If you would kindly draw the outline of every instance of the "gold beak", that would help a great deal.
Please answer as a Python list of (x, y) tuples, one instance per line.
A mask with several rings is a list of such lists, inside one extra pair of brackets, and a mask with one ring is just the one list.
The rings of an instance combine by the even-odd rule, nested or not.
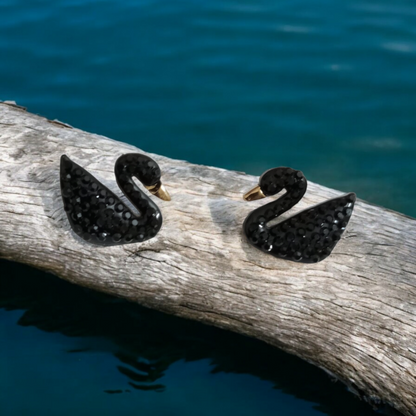
[(243, 197), (245, 201), (251, 201), (260, 199), (265, 198), (265, 196), (260, 187), (261, 186), (256, 186), (256, 187), (247, 192)]
[(171, 199), (170, 195), (169, 194), (163, 184), (160, 181), (155, 184), (156, 185), (146, 186), (146, 189), (150, 190), (149, 191), (149, 192), (161, 199), (165, 201), (170, 201)]

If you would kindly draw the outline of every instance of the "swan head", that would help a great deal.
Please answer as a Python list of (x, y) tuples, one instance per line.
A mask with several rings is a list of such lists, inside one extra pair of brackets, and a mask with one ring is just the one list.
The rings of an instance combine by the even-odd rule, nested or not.
[(171, 199), (169, 194), (161, 181), (161, 171), (158, 164), (152, 159), (146, 155), (135, 153), (128, 154), (124, 154), (118, 158), (115, 164), (115, 173), (117, 181), (127, 182), (134, 177), (137, 178), (150, 193), (165, 201), (170, 201)]
[(302, 172), (286, 167), (276, 167), (268, 170), (261, 175), (258, 186), (252, 189), (243, 196), (246, 201), (251, 201), (275, 195), (277, 194), (287, 187), (299, 187), (299, 189), (306, 189), (307, 182)]

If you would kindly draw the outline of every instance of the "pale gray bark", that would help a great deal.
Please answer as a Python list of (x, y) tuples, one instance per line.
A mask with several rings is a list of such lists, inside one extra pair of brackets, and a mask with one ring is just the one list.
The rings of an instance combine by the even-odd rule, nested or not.
[[(347, 231), (329, 258), (317, 264), (300, 264), (276, 259), (249, 246), (242, 233), (242, 223), (249, 212), (265, 201), (246, 203), (241, 194), (257, 184), (258, 178), (240, 173), (151, 155), (162, 167), (164, 183), (172, 196), (171, 202), (156, 201), (164, 216), (164, 226), (156, 238), (141, 244), (99, 248), (78, 239), (71, 230), (62, 205), (59, 182), (59, 158), (64, 153), (89, 171), (118, 195), (113, 169), (116, 158), (123, 153), (141, 150), (134, 147), (42, 118), (10, 105), (0, 104), (0, 257), (25, 263), (46, 270), (74, 283), (118, 296), (176, 315), (197, 320), (261, 339), (309, 361), (333, 374), (369, 400), (387, 402), (406, 415), (416, 415), (416, 220), (358, 200)], [(338, 191), (310, 183), (305, 197), (286, 217), (300, 210), (338, 195)]]

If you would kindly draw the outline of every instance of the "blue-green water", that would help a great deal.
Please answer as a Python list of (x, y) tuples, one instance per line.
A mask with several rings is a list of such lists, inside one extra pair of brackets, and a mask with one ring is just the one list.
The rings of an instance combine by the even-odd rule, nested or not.
[[(152, 152), (191, 161), (259, 174), (269, 167), (285, 165), (302, 170), (309, 180), (347, 191), (355, 191), (360, 197), (416, 217), (416, 3), (412, 0), (284, 0), (135, 1), (75, 0), (0, 0), (0, 99), (16, 101), (33, 112), (130, 143)], [(371, 414), (371, 410), (321, 373), (308, 365), (257, 342), (99, 297), (34, 270), (4, 262), (0, 262), (0, 411), (1, 415), (93, 415), (98, 414), (197, 415), (334, 415)]]
[(0, 410), (2, 416), (93, 415), (206, 416), (258, 416), (294, 416), (305, 415), (370, 416), (374, 414), (369, 406), (358, 400), (339, 383), (333, 383), (325, 373), (298, 359), (260, 342), (210, 327), (159, 313), (78, 287), (41, 272), (3, 261), (0, 282), (0, 373)]

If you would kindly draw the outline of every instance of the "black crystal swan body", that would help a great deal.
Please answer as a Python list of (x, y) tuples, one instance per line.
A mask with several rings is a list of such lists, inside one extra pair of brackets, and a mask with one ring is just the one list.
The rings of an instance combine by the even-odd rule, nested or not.
[(115, 164), (115, 176), (119, 187), (141, 215), (136, 214), (111, 191), (83, 168), (71, 160), (65, 154), (61, 158), (60, 171), (61, 191), (65, 210), (69, 221), (75, 233), (88, 242), (98, 245), (107, 246), (143, 242), (155, 236), (162, 226), (162, 214), (158, 207), (138, 186), (133, 179), (135, 177), (153, 194), (164, 200), (170, 200), (169, 195), (160, 181), (161, 173), (159, 166), (155, 161), (144, 155), (132, 153), (124, 155), (118, 158)]
[(279, 167), (267, 171), (260, 177), (259, 185), (244, 195), (244, 199), (249, 201), (275, 195), (284, 189), (286, 193), (278, 199), (255, 210), (248, 215), (243, 226), (244, 232), (250, 244), (266, 253), (270, 254), (276, 257), (304, 263), (316, 263), (328, 257), (340, 239), (351, 217), (356, 199), (356, 194), (350, 193), (324, 202), (307, 209), (273, 226), (268, 226), (267, 223), (281, 215), (297, 204), (305, 194), (307, 187), (307, 180), (301, 171), (285, 167)]

